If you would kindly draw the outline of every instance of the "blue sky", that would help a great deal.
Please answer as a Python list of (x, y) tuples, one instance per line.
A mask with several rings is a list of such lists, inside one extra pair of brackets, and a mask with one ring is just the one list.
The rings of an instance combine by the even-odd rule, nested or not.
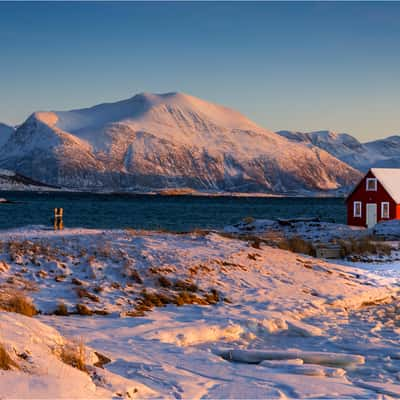
[(286, 129), (303, 130), (329, 129), (351, 133), (363, 141), (400, 133), (400, 2), (292, 2), (217, 3), (213, 2), (85, 3), (0, 3), (0, 121), (14, 124), (22, 122), (34, 110), (77, 108), (130, 97), (139, 92), (157, 92), (180, 91), (237, 109), (261, 125), (272, 130)]

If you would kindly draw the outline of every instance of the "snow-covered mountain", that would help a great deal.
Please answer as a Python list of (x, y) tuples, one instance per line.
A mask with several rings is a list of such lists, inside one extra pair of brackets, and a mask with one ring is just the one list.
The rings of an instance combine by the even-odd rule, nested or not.
[(387, 138), (369, 142), (364, 144), (369, 154), (369, 158), (373, 161), (373, 167), (381, 167), (400, 168), (400, 136), (394, 135)]
[(9, 190), (33, 191), (50, 190), (54, 190), (58, 187), (47, 185), (42, 183), (31, 179), (27, 177), (6, 169), (0, 169), (0, 190)]
[(290, 141), (280, 135), (262, 128), (236, 111), (181, 93), (153, 94), (142, 93), (126, 100), (94, 106), (86, 109), (58, 112), (35, 112), (15, 132), (0, 150), (0, 165), (49, 184), (83, 188), (105, 188), (117, 190), (169, 188), (186, 187), (203, 190), (288, 192), (286, 191), (328, 190), (350, 185), (359, 178), (359, 173), (320, 148)]
[(278, 131), (277, 133), (293, 141), (311, 144), (323, 149), (338, 158), (342, 158), (352, 154), (355, 152), (363, 152), (363, 146), (357, 139), (350, 135), (345, 133), (337, 133), (330, 131), (299, 132), (284, 131)]
[(15, 130), (14, 128), (3, 123), (0, 123), (0, 147), (4, 145), (8, 140), (12, 134)]
[(330, 131), (298, 132), (290, 131), (277, 131), (278, 134), (294, 142), (315, 146), (325, 150), (337, 158), (357, 169), (364, 172), (373, 167), (381, 167), (400, 168), (400, 136), (391, 136), (387, 138), (365, 143), (361, 143), (357, 139), (350, 135), (345, 133), (338, 133)]

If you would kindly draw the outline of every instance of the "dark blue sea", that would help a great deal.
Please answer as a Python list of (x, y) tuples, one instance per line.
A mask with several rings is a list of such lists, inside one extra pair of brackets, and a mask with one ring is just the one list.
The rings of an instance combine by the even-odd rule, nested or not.
[(174, 231), (188, 231), (196, 228), (205, 229), (219, 229), (229, 224), (235, 223), (246, 217), (274, 219), (281, 218), (320, 217), (323, 221), (345, 223), (345, 206), (343, 198), (276, 198), (254, 197), (216, 197), (110, 194), (68, 193), (55, 193), (5, 192), (0, 192), (0, 196), (14, 202), (10, 204), (0, 204), (0, 229), (26, 226), (31, 225), (50, 225), (54, 207), (64, 207), (64, 223), (66, 227), (106, 228), (164, 229)]

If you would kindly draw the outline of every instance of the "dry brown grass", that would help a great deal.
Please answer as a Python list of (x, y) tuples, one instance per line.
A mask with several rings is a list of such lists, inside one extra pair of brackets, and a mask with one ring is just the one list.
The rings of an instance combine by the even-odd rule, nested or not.
[(9, 291), (1, 294), (0, 303), (0, 307), (5, 311), (18, 313), (27, 316), (31, 317), (39, 313), (38, 311), (29, 298), (25, 296), (22, 292), (13, 291), (11, 292)]
[(129, 279), (139, 284), (143, 284), (143, 280), (140, 275), (138, 271), (132, 266), (132, 262), (130, 260), (126, 260), (123, 267), (124, 275)]
[(205, 298), (206, 301), (210, 304), (214, 304), (218, 303), (221, 299), (220, 298), (219, 292), (215, 289), (213, 289), (215, 288), (211, 289), (209, 293), (206, 293)]
[(133, 280), (134, 281), (139, 284), (143, 284), (143, 280), (140, 275), (138, 271), (137, 270), (132, 268), (130, 271), (129, 278)]
[(192, 304), (205, 305), (211, 304), (206, 299), (207, 294), (206, 293), (205, 298), (203, 298), (199, 296), (192, 292), (186, 291), (180, 291), (176, 296), (173, 303), (179, 306), (188, 305)]
[(162, 307), (168, 304), (174, 303), (173, 302), (173, 297), (161, 292), (148, 292), (147, 290), (143, 290), (141, 293), (142, 298), (141, 299), (141, 303), (145, 306), (152, 308), (153, 307)]
[(84, 283), (80, 280), (74, 277), (71, 279), (71, 283), (75, 285), (82, 286), (83, 284)]
[[(173, 304), (179, 306), (194, 304), (201, 305), (213, 305), (222, 300), (220, 295), (215, 288), (201, 295), (197, 294), (192, 291), (185, 290), (181, 287), (176, 290), (171, 290), (167, 292), (163, 291), (152, 291), (150, 292), (145, 289), (141, 292), (141, 296), (137, 300), (137, 304), (134, 310), (127, 312), (126, 315), (134, 317), (143, 316), (149, 311), (156, 307), (164, 307), (169, 304)], [(199, 290), (196, 285), (196, 291)]]
[(271, 238), (268, 237), (267, 238), (265, 232), (262, 236), (254, 234), (244, 233), (234, 233), (222, 232), (218, 232), (218, 235), (224, 237), (243, 241), (248, 242), (249, 246), (250, 246), (256, 249), (260, 249), (262, 244), (269, 245), (274, 245), (283, 239), (282, 237), (276, 238), (275, 236)]
[(364, 238), (356, 239), (352, 238), (348, 240), (341, 240), (337, 242), (341, 247), (342, 256), (359, 255), (372, 255), (370, 254), (379, 255), (390, 255), (392, 249), (389, 245), (378, 241), (374, 241), (372, 237), (362, 237)]
[(49, 244), (42, 242), (20, 241), (12, 240), (7, 243), (7, 249), (9, 256), (12, 261), (16, 261), (18, 258), (27, 255), (29, 259), (36, 260), (36, 257), (40, 256), (48, 258), (55, 258), (59, 255), (59, 250), (55, 248), (52, 248)]
[(172, 283), (168, 278), (162, 275), (161, 274), (158, 278), (158, 282), (161, 287), (168, 288), (172, 287), (173, 284)]
[(76, 305), (76, 310), (77, 314), (85, 316), (89, 316), (93, 315), (93, 311), (87, 306), (84, 304), (80, 304), (80, 303)]
[(19, 369), (18, 365), (10, 356), (2, 343), (0, 343), (0, 369), (2, 370), (6, 370)]
[(121, 289), (121, 284), (119, 282), (113, 281), (115, 282), (111, 282), (110, 287), (114, 289)]
[(100, 301), (99, 297), (94, 294), (90, 293), (87, 289), (81, 287), (77, 287), (79, 288), (76, 288), (76, 292), (79, 298), (87, 298), (93, 301), (94, 302), (98, 302)]
[(104, 309), (102, 310), (95, 310), (91, 311), (94, 313), (92, 314), (104, 316), (106, 315), (108, 315), (111, 313)]
[(135, 309), (128, 311), (124, 314), (128, 317), (143, 317), (147, 314), (144, 313), (151, 310), (151, 308), (147, 309), (143, 309), (139, 306), (136, 306)]
[(250, 246), (256, 249), (261, 249), (261, 243), (262, 243), (260, 239), (257, 238), (255, 239), (250, 242)]
[(257, 254), (249, 253), (248, 256), (249, 259), (255, 261), (257, 261)]
[(69, 313), (66, 304), (62, 302), (60, 302), (57, 306), (57, 307), (53, 313), (54, 315), (61, 316), (67, 316), (71, 314)]
[(83, 340), (80, 340), (79, 343), (70, 343), (63, 346), (61, 352), (60, 357), (63, 362), (67, 364), (84, 372), (88, 373), (86, 365), (86, 353), (85, 346)]
[(197, 292), (199, 289), (197, 285), (193, 282), (189, 281), (177, 280), (174, 284), (173, 286), (175, 290), (179, 290), (191, 292)]
[(279, 249), (288, 250), (296, 253), (300, 253), (312, 256), (316, 256), (316, 252), (315, 249), (311, 243), (297, 236), (293, 236), (293, 237), (281, 240), (278, 244)]

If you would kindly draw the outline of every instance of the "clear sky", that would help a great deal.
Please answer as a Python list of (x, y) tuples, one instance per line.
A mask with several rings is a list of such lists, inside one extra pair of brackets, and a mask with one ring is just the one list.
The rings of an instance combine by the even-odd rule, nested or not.
[(351, 133), (363, 141), (400, 133), (400, 2), (341, 2), (217, 3), (213, 2), (87, 3), (0, 3), (0, 121), (15, 124), (20, 123), (33, 111), (77, 108), (130, 97), (139, 92), (160, 92), (180, 91), (237, 109), (267, 129), (313, 130), (328, 129)]

